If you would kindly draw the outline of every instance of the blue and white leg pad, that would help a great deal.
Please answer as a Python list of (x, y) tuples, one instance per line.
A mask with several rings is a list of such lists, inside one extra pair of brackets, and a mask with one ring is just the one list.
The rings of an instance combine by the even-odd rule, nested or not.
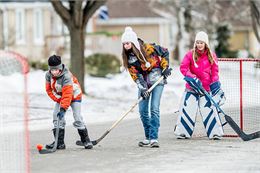
[(213, 106), (210, 100), (204, 96), (200, 98), (200, 111), (203, 121), (204, 126), (206, 130), (207, 135), (211, 140), (215, 134), (216, 135), (220, 137), (224, 134), (220, 118), (219, 117), (218, 113), (215, 107), (216, 106)]
[(187, 137), (185, 138), (190, 138), (192, 136), (194, 129), (196, 116), (198, 108), (198, 101), (199, 97), (196, 95), (190, 92), (185, 92), (182, 98), (180, 106), (180, 111), (174, 132), (174, 134), (178, 136), (180, 135), (184, 135)]

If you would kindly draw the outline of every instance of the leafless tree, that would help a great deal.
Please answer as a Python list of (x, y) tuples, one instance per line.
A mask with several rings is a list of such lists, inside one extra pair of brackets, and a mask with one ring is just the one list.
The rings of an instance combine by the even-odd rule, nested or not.
[[(258, 0), (198, 0), (191, 0), (187, 1), (183, 0), (154, 0), (154, 3), (152, 0), (151, 6), (154, 10), (156, 12), (163, 16), (163, 14), (167, 14), (178, 21), (174, 24), (178, 26), (176, 27), (179, 29), (174, 41), (177, 43), (181, 40), (189, 41), (187, 39), (183, 39), (184, 35), (183, 29), (185, 28), (190, 39), (189, 43), (185, 43), (185, 45), (189, 45), (190, 49), (193, 45), (193, 42), (196, 32), (200, 30), (204, 30), (209, 34), (211, 46), (214, 50), (216, 44), (216, 28), (221, 24), (228, 24), (231, 28), (231, 30), (237, 26), (246, 26), (249, 28), (252, 26), (258, 41), (260, 40), (260, 1)], [(184, 47), (174, 47), (175, 51), (179, 52), (178, 49), (183, 49)], [(184, 24), (182, 21), (180, 14), (184, 15)], [(251, 14), (252, 23), (250, 19)], [(184, 13), (179, 13), (182, 11)]]
[(50, 0), (55, 10), (59, 15), (61, 18), (63, 22), (67, 27), (70, 33), (70, 45), (71, 51), (70, 55), (71, 59), (71, 71), (75, 74), (79, 81), (83, 92), (85, 92), (84, 87), (84, 56), (85, 40), (85, 36), (86, 26), (89, 20), (98, 8), (106, 3), (106, 0), (86, 0), (68, 1), (69, 6), (68, 8), (62, 3), (66, 3), (66, 2), (54, 0)]
[[(8, 47), (16, 45), (15, 44), (15, 34), (10, 34), (7, 36), (5, 32), (5, 31), (7, 27), (6, 25), (5, 27), (5, 18), (4, 14), (7, 13), (6, 11), (0, 8), (0, 49), (8, 49)], [(10, 33), (15, 33), (15, 28), (9, 28), (8, 31)]]
[(188, 31), (190, 31), (192, 27), (190, 24), (190, 20), (189, 1), (187, 0), (174, 0), (176, 1), (168, 0), (154, 0), (150, 2), (150, 6), (153, 10), (153, 11), (162, 16), (170, 20), (171, 22), (172, 27), (171, 28), (173, 35), (175, 35), (175, 39), (171, 40), (171, 44), (173, 52), (174, 56), (174, 59), (179, 59), (183, 57), (185, 52), (183, 51), (189, 49), (189, 36)]
[(0, 35), (1, 33), (0, 38), (0, 49), (4, 49), (4, 44), (5, 46), (4, 41), (4, 36), (3, 21), (3, 11), (4, 10), (0, 9)]
[(154, 11), (163, 16), (166, 16), (165, 13), (172, 18), (175, 18), (178, 31), (175, 38), (174, 56), (179, 56), (178, 59), (181, 59), (184, 55), (183, 50), (187, 51), (189, 49), (193, 47), (195, 32), (199, 30), (203, 30), (210, 34), (210, 39), (214, 39), (214, 35), (216, 26), (218, 22), (216, 15), (216, 11), (220, 8), (216, 4), (216, 0), (205, 0), (201, 1), (189, 0), (156, 0), (151, 2), (151, 6), (154, 10)]
[(250, 7), (252, 20), (252, 24), (255, 35), (259, 43), (260, 43), (260, 1), (252, 0), (250, 0)]

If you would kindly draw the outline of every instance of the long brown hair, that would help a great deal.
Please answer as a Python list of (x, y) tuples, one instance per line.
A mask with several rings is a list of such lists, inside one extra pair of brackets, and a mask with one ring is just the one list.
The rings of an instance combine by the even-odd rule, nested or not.
[[(208, 46), (209, 45), (205, 44), (205, 50), (209, 51), (207, 52), (208, 60), (209, 60), (211, 65), (214, 63), (213, 55), (212, 55), (211, 51)], [(196, 63), (198, 61), (199, 55), (197, 51), (196, 50), (196, 45), (193, 50), (193, 58), (195, 61)]]
[[(145, 51), (144, 45), (143, 42), (142, 42), (138, 40), (140, 45), (140, 51), (137, 49), (135, 45), (131, 42), (132, 47), (131, 50), (135, 55), (137, 58), (141, 63), (145, 63), (146, 62), (144, 61), (148, 59), (148, 56), (146, 52)], [(126, 51), (123, 44), (122, 47), (123, 45), (122, 49), (122, 53), (123, 65), (127, 70), (128, 66), (128, 60), (127, 49)], [(143, 59), (145, 58), (145, 60)]]

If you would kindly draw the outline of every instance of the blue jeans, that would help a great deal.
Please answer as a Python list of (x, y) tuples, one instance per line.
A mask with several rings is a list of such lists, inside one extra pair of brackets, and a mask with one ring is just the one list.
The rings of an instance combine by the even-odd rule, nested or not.
[[(145, 100), (140, 101), (139, 104), (139, 111), (141, 120), (143, 124), (145, 135), (146, 139), (158, 139), (158, 132), (160, 125), (160, 101), (164, 86), (159, 84), (153, 89), (149, 97)], [(139, 98), (140, 96), (140, 89), (139, 91)], [(149, 115), (150, 112), (150, 117)]]

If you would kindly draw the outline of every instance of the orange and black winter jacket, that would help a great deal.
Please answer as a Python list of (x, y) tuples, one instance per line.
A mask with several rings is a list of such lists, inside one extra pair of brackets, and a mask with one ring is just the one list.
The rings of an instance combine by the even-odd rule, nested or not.
[(66, 110), (68, 109), (72, 101), (81, 101), (82, 96), (82, 92), (80, 86), (80, 85), (76, 77), (74, 77), (70, 71), (63, 65), (63, 69), (61, 73), (58, 77), (54, 77), (50, 72), (50, 71), (47, 72), (45, 77), (46, 79), (46, 91), (49, 97), (54, 101), (60, 103), (60, 106)]
[[(167, 49), (155, 44), (146, 44), (148, 43), (144, 44), (145, 51), (148, 56), (147, 60), (151, 65), (148, 69), (145, 65), (145, 62), (140, 62), (137, 58), (133, 53), (129, 53), (128, 56), (128, 70), (133, 80), (136, 82), (139, 89), (149, 88), (151, 86), (160, 78), (163, 70), (169, 67), (169, 53)], [(160, 83), (164, 84), (166, 83), (166, 79)]]

